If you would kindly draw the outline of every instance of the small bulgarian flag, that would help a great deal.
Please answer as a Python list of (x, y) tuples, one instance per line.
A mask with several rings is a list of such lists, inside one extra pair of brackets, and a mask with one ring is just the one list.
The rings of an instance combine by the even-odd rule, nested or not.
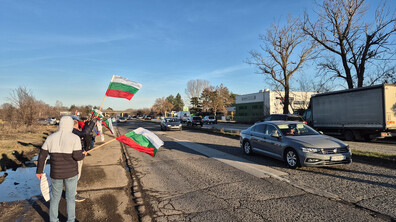
[(106, 96), (113, 97), (121, 98), (125, 98), (129, 100), (133, 97), (142, 86), (142, 84), (132, 81), (124, 77), (122, 77), (117, 75), (113, 75), (113, 77), (108, 88), (106, 92)]
[(99, 118), (97, 119), (103, 119), (103, 117), (104, 117), (102, 112), (97, 109), (93, 109), (91, 112), (91, 115), (95, 115), (95, 116)]
[(129, 132), (121, 136), (116, 138), (119, 141), (141, 152), (145, 152), (154, 157), (160, 147), (164, 144), (162, 140), (158, 138), (155, 134), (150, 131), (140, 127), (140, 128), (137, 129)]
[(110, 119), (103, 120), (102, 123), (113, 135), (114, 130), (111, 119), (109, 118)]

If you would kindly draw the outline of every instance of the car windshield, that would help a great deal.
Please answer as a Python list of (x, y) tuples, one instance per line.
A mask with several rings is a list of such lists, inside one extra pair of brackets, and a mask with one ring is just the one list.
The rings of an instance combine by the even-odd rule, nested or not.
[(301, 123), (302, 124), (292, 123), (290, 124), (281, 124), (277, 125), (283, 135), (288, 136), (301, 136), (314, 135), (318, 135), (319, 133), (310, 127), (305, 124)]
[(167, 118), (166, 117), (165, 122), (178, 122), (178, 120), (174, 118)]

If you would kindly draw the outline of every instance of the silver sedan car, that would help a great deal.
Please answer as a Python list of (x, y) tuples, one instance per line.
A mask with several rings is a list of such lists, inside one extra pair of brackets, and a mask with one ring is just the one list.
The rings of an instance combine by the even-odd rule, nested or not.
[(181, 131), (182, 129), (182, 125), (178, 119), (170, 117), (164, 117), (160, 124), (161, 130), (177, 130)]
[(343, 142), (335, 138), (321, 134), (303, 123), (292, 121), (272, 121), (270, 122), (263, 122), (257, 123), (245, 130), (241, 132), (240, 144), (245, 154), (249, 155), (254, 152), (263, 154), (270, 157), (285, 161), (290, 168), (295, 168), (301, 166), (321, 166), (339, 164), (348, 164), (352, 162), (351, 157), (351, 152), (349, 146)]

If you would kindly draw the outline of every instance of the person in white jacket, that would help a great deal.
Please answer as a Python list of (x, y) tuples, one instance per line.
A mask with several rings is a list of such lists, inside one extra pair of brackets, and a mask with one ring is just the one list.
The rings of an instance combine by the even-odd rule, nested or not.
[(52, 186), (50, 197), (50, 209), (49, 216), (50, 221), (58, 221), (58, 209), (64, 184), (66, 191), (67, 221), (75, 221), (75, 196), (78, 178), (78, 166), (77, 161), (84, 159), (86, 152), (82, 152), (81, 142), (79, 137), (72, 133), (74, 123), (72, 118), (69, 116), (63, 116), (60, 120), (58, 131), (50, 135), (46, 140), (43, 145), (39, 155), (38, 163), (36, 172), (36, 176), (41, 179), (44, 167), (45, 161), (50, 154), (50, 174)]

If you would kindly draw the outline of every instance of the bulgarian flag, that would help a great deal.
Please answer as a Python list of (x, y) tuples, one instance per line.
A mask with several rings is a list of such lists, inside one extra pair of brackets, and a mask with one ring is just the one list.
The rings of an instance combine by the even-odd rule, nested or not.
[(150, 131), (140, 127), (140, 128), (137, 129), (129, 132), (121, 136), (116, 138), (119, 141), (141, 152), (145, 152), (154, 157), (160, 147), (164, 144), (162, 140), (158, 138), (155, 134)]
[(113, 135), (114, 130), (111, 119), (109, 118), (110, 119), (103, 120), (102, 123)]
[(113, 75), (113, 77), (108, 88), (106, 92), (106, 96), (113, 97), (121, 98), (125, 98), (129, 100), (133, 97), (142, 86), (142, 84), (132, 81), (124, 77), (122, 77), (117, 75)]
[(97, 109), (93, 109), (91, 112), (92, 117), (94, 114), (97, 118), (98, 116), (98, 119), (103, 119), (103, 117), (104, 117), (102, 112), (101, 111)]

